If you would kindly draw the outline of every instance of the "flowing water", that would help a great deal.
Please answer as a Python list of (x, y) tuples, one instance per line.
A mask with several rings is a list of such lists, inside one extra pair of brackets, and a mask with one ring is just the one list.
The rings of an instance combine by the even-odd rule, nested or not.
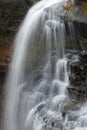
[[(68, 64), (69, 60), (66, 53), (65, 41), (66, 33), (66, 29), (64, 20), (58, 17), (57, 13), (66, 13), (62, 9), (62, 5), (64, 4), (65, 0), (43, 0), (32, 7), (27, 14), (27, 15), (20, 28), (15, 41), (15, 49), (14, 53), (12, 57), (12, 62), (10, 66), (9, 76), (8, 76), (6, 84), (6, 90), (7, 94), (5, 114), (5, 130), (87, 130), (87, 113), (86, 108), (87, 110), (87, 104), (83, 105), (79, 110), (69, 111), (65, 116), (63, 115), (64, 109), (64, 103), (68, 97), (67, 90), (67, 86), (69, 86), (69, 73), (70, 73)], [(68, 22), (69, 32), (74, 36), (74, 30), (72, 22)], [(75, 41), (75, 38), (71, 38), (72, 44), (75, 48), (73, 41)], [(75, 58), (71, 58), (75, 60)]]

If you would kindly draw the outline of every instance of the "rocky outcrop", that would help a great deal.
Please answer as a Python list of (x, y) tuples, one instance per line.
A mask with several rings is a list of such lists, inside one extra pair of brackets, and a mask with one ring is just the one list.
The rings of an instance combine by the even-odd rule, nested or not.
[[(82, 52), (78, 53), (80, 52), (76, 53), (80, 56), (79, 57), (78, 61), (70, 61), (70, 72), (71, 70), (69, 78), (70, 82), (70, 86), (67, 87), (68, 97), (64, 100), (63, 107), (64, 108), (62, 114), (62, 115), (64, 118), (67, 112), (69, 116), (69, 111), (72, 111), (79, 110), (82, 104), (85, 103), (86, 99), (87, 101), (87, 52)], [(68, 117), (70, 118), (73, 116)]]
[(71, 72), (70, 79), (70, 86), (66, 89), (68, 89), (68, 93), (69, 97), (78, 101), (81, 102), (85, 101), (87, 98), (87, 52), (81, 52), (79, 55), (79, 59), (78, 61), (74, 61), (70, 63), (70, 68)]

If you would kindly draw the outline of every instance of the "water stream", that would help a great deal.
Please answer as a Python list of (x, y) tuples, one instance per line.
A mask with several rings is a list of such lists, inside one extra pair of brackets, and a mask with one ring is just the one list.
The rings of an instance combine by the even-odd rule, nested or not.
[[(66, 29), (64, 20), (57, 16), (54, 12), (63, 13), (61, 9), (65, 1), (63, 0), (43, 0), (32, 7), (27, 14), (20, 28), (14, 43), (15, 49), (10, 67), (9, 75), (7, 79), (6, 86), (7, 97), (6, 101), (5, 118), (5, 130), (87, 130), (87, 104), (83, 105), (79, 110), (69, 111), (65, 116), (63, 115), (64, 109), (64, 104), (68, 98), (67, 89), (66, 89), (69, 84), (69, 73), (70, 73), (68, 65), (69, 60), (66, 53), (65, 41), (66, 35)], [(72, 40), (72, 45), (75, 48), (73, 41), (74, 37), (73, 24), (69, 22), (68, 26), (72, 35), (71, 42)], [(55, 6), (57, 6), (57, 10), (55, 10)]]

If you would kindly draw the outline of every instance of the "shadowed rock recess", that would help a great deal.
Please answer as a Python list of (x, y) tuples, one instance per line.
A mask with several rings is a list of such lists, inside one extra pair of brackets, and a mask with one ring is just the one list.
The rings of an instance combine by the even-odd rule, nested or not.
[(65, 116), (65, 114), (71, 110), (78, 110), (80, 105), (84, 104), (87, 99), (87, 52), (81, 51), (83, 52), (78, 52), (76, 55), (77, 58), (78, 56), (78, 60), (75, 60), (69, 61), (70, 69), (70, 74), (69, 78), (70, 84), (67, 88), (68, 96), (69, 97), (65, 99), (64, 103), (64, 107), (63, 116)]
[(69, 98), (70, 97), (73, 99), (77, 100), (79, 102), (85, 101), (87, 98), (87, 52), (83, 52), (79, 54), (79, 60), (78, 61), (74, 61), (70, 63), (70, 68), (71, 72), (70, 79), (70, 87), (66, 88), (68, 89)]

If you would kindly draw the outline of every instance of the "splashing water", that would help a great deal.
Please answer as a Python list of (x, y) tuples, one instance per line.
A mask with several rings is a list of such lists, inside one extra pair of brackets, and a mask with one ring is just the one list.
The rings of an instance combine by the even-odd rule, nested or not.
[[(86, 130), (87, 126), (87, 118), (86, 120), (87, 114), (86, 109), (87, 105), (83, 106), (79, 111), (70, 111), (70, 115), (77, 119), (70, 121), (68, 113), (64, 119), (63, 114), (64, 108), (63, 106), (64, 102), (68, 96), (67, 95), (66, 87), (69, 85), (68, 74), (69, 70), (67, 67), (68, 60), (65, 53), (65, 43), (66, 29), (65, 25), (64, 20), (60, 19), (56, 13), (64, 13), (61, 9), (65, 1), (63, 0), (43, 0), (32, 7), (29, 11), (23, 23), (22, 24), (15, 41), (16, 44), (10, 71), (9, 74), (6, 85), (7, 95), (5, 115), (5, 130), (61, 130)], [(69, 23), (70, 31), (73, 28)], [(57, 5), (57, 11), (55, 8)]]

